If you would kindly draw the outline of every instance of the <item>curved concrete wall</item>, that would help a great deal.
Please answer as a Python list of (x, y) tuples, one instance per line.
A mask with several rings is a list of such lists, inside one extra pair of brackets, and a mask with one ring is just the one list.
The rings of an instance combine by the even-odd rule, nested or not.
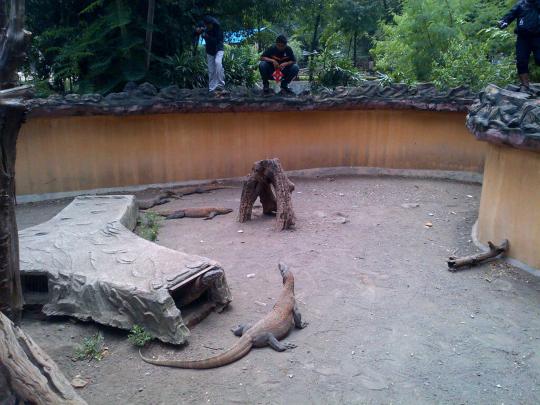
[(518, 150), (508, 147), (489, 144), (485, 167), (479, 218), (477, 228), (478, 239), (485, 244), (490, 240), (497, 244), (504, 239), (510, 240), (510, 249), (509, 256), (520, 261), (533, 268), (540, 269), (540, 153), (536, 152)]
[(33, 118), (23, 125), (19, 139), (16, 175), (18, 195), (51, 193), (222, 178), (242, 176), (248, 173), (254, 161), (269, 157), (279, 157), (287, 170), (306, 169), (320, 167), (359, 166), (405, 169), (426, 169), (482, 172), (486, 145), (473, 139), (465, 127), (465, 113), (403, 110), (354, 110), (346, 111), (211, 113), (181, 113), (154, 115), (126, 116), (47, 117)]

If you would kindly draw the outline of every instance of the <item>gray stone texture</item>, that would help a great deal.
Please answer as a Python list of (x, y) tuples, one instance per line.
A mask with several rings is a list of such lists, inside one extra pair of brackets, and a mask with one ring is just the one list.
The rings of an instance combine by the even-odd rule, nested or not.
[(260, 90), (242, 87), (232, 88), (228, 94), (217, 96), (209, 94), (207, 89), (181, 89), (173, 85), (159, 90), (149, 83), (140, 84), (128, 83), (122, 92), (110, 93), (105, 98), (95, 94), (83, 95), (51, 96), (45, 99), (28, 100), (29, 116), (113, 115), (148, 114), (183, 112), (232, 112), (255, 111), (295, 111), (365, 109), (408, 109), (442, 111), (466, 111), (477, 95), (464, 86), (448, 90), (438, 90), (433, 84), (427, 83), (410, 86), (403, 84), (384, 85), (376, 81), (367, 81), (356, 87), (340, 87), (333, 89), (324, 88), (316, 91), (303, 90), (294, 83), (292, 87), (300, 93), (289, 97), (278, 94), (264, 96)]
[(540, 84), (532, 84), (530, 92), (518, 92), (519, 88), (515, 86), (508, 86), (504, 89), (494, 85), (488, 85), (485, 90), (480, 93), (478, 99), (470, 109), (467, 119), (467, 126), (477, 139), (510, 146), (520, 149), (540, 151)]
[[(75, 198), (73, 202), (49, 221), (19, 232), (21, 272), (23, 276), (48, 275), (48, 296), (42, 311), (47, 315), (66, 315), (123, 329), (130, 329), (137, 323), (163, 342), (178, 344), (184, 343), (190, 334), (171, 295), (172, 292), (210, 271), (222, 270), (220, 264), (207, 258), (184, 253), (163, 247), (139, 237), (132, 232), (136, 225), (138, 210), (133, 196), (129, 195), (113, 196), (84, 196)], [(224, 274), (209, 287), (209, 298), (219, 311), (231, 301), (231, 295)]]

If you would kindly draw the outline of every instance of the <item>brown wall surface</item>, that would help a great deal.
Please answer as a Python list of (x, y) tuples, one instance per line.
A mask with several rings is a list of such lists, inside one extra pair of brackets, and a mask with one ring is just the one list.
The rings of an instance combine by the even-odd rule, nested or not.
[(486, 160), (478, 226), (478, 237), (481, 242), (486, 244), (488, 240), (497, 244), (506, 238), (510, 241), (510, 256), (534, 268), (540, 269), (540, 153), (527, 151), (523, 151), (507, 147), (489, 144)]
[(348, 111), (275, 112), (176, 114), (128, 116), (106, 116), (34, 118), (25, 123), (19, 136), (17, 166), (17, 191), (19, 195), (59, 192), (243, 176), (248, 173), (254, 161), (265, 158), (280, 157), (286, 170), (344, 166), (363, 166), (408, 169), (432, 169), (482, 172), (486, 145), (475, 140), (465, 128), (465, 113), (401, 110), (354, 110)]

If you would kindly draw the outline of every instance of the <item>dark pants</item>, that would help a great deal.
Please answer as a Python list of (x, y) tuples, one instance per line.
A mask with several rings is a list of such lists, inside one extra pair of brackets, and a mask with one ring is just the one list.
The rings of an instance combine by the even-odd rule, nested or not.
[(516, 58), (518, 74), (524, 74), (529, 73), (529, 59), (531, 52), (533, 53), (536, 65), (540, 65), (540, 36), (518, 35), (516, 43)]
[[(272, 76), (274, 72), (274, 66), (272, 63), (265, 61), (261, 61), (259, 64), (259, 69), (263, 83), (265, 87), (269, 85), (269, 80), (273, 80)], [(281, 81), (281, 87), (288, 87), (288, 84), (298, 75), (299, 69), (298, 64), (292, 64), (282, 69), (283, 77)]]

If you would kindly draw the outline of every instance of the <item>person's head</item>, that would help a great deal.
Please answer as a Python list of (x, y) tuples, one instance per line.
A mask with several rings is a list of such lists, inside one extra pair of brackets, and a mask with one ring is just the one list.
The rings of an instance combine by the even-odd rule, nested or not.
[(276, 45), (277, 49), (281, 51), (285, 50), (285, 49), (287, 45), (287, 38), (283, 35), (279, 35), (276, 39)]
[(216, 20), (210, 16), (205, 16), (203, 19), (204, 24), (207, 29), (210, 30), (212, 29), (214, 25), (214, 21)]

